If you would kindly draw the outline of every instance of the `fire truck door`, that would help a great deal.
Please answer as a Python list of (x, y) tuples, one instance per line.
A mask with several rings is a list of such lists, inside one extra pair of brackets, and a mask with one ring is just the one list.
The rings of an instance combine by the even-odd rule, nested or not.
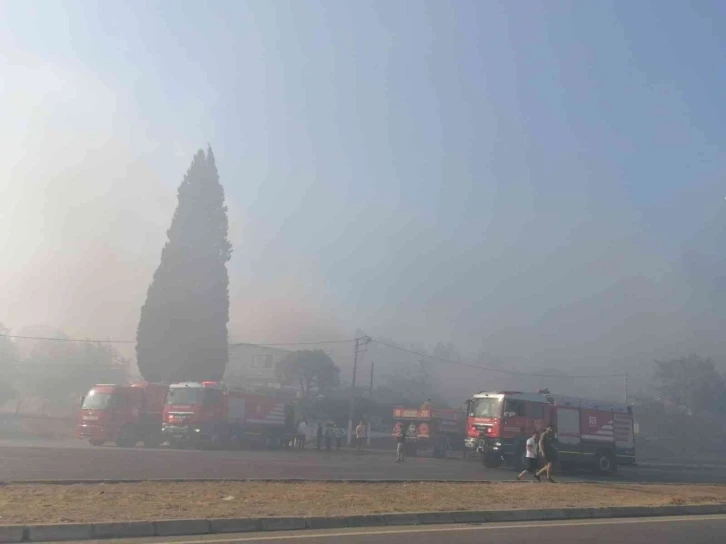
[(546, 414), (549, 408), (549, 404), (538, 402), (527, 402), (527, 416), (528, 414), (527, 423), (526, 434), (529, 435), (536, 430), (536, 431), (542, 432), (548, 423), (546, 419)]
[(502, 438), (508, 438), (520, 435), (526, 436), (528, 428), (528, 420), (526, 406), (526, 402), (522, 400), (505, 398), (502, 422)]
[(581, 454), (580, 417), (580, 410), (576, 407), (564, 407), (558, 406), (556, 409), (554, 426), (557, 434), (558, 446), (561, 457), (565, 460), (571, 456), (579, 458)]

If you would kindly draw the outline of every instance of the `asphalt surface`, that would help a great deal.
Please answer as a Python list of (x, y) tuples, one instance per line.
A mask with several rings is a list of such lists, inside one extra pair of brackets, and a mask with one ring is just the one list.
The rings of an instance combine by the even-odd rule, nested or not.
[(609, 520), (593, 520), (507, 524), (463, 525), (445, 526), (359, 529), (255, 534), (217, 535), (126, 540), (113, 540), (115, 544), (125, 542), (154, 544), (165, 542), (176, 544), (202, 544), (242, 542), (246, 543), (287, 544), (294, 542), (305, 544), (404, 544), (412, 542), (419, 544), (480, 544), (484, 541), (488, 544), (579, 544), (585, 542), (592, 544), (626, 543), (631, 544), (674, 543), (702, 544), (721, 543), (726, 540), (726, 516), (705, 516)]
[[(404, 463), (394, 463), (395, 453), (388, 455), (371, 452), (359, 455), (352, 452), (280, 451), (206, 451), (132, 448), (124, 449), (113, 446), (93, 447), (81, 441), (57, 442), (35, 442), (0, 440), (0, 481), (73, 479), (166, 479), (223, 478), (342, 479), (511, 480), (516, 475), (511, 468), (487, 469), (476, 461), (465, 461), (456, 458), (441, 460), (426, 457), (410, 458)], [(650, 467), (621, 467), (618, 475), (607, 479), (613, 481), (695, 483), (726, 483), (726, 467), (710, 469), (682, 469)], [(561, 481), (576, 481), (602, 479), (587, 469), (556, 475)]]

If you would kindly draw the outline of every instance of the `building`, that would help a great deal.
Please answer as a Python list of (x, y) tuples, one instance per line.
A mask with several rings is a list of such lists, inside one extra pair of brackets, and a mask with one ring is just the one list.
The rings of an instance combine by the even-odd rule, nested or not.
[(283, 388), (282, 384), (277, 380), (276, 367), (290, 352), (282, 349), (252, 344), (239, 343), (229, 346), (229, 357), (224, 378), (226, 383), (233, 386), (243, 387), (247, 389), (264, 388), (273, 388), (278, 389)]

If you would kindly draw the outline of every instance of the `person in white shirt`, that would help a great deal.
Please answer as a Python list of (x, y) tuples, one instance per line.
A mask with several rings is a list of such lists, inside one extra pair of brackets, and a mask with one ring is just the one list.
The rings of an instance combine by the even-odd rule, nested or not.
[(299, 422), (297, 430), (297, 448), (303, 449), (305, 446), (307, 431), (307, 423), (305, 419), (304, 419)]
[(516, 477), (519, 482), (527, 473), (531, 473), (539, 482), (541, 480), (537, 472), (538, 468), (538, 450), (539, 432), (535, 431), (531, 437), (526, 442), (526, 449), (525, 453), (526, 459), (526, 468)]
[(362, 453), (363, 448), (365, 444), (367, 433), (367, 426), (366, 422), (362, 420), (356, 428), (355, 430), (356, 436), (356, 444), (358, 453)]

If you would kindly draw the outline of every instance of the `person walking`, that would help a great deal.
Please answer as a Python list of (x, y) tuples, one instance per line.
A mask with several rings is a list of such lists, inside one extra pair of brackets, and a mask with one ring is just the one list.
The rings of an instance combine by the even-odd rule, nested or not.
[(526, 449), (525, 453), (526, 459), (526, 468), (516, 477), (519, 482), (527, 473), (531, 473), (536, 480), (541, 481), (541, 477), (537, 474), (538, 468), (538, 455), (539, 449), (538, 445), (539, 439), (539, 432), (535, 430), (533, 434), (526, 442)]
[(540, 476), (545, 473), (548, 482), (555, 483), (555, 481), (551, 476), (554, 466), (554, 464), (557, 460), (557, 450), (555, 445), (554, 428), (550, 425), (545, 431), (540, 438), (539, 447), (540, 453), (543, 458), (545, 464), (543, 468), (536, 472), (536, 476)]
[(397, 447), (397, 455), (396, 462), (404, 462), (405, 460), (404, 451), (405, 453), (405, 447), (406, 435), (403, 426), (400, 426), (396, 437)]
[(321, 450), (323, 438), (323, 426), (322, 422), (317, 423), (316, 438), (316, 448), (317, 450)]
[(334, 434), (336, 441), (336, 450), (340, 450), (341, 448), (343, 439), (345, 435), (345, 433), (344, 429), (340, 427), (335, 422), (333, 432), (334, 430)]
[(305, 447), (307, 432), (307, 421), (303, 418), (299, 423), (297, 429), (297, 442), (296, 446), (300, 449), (304, 449)]

